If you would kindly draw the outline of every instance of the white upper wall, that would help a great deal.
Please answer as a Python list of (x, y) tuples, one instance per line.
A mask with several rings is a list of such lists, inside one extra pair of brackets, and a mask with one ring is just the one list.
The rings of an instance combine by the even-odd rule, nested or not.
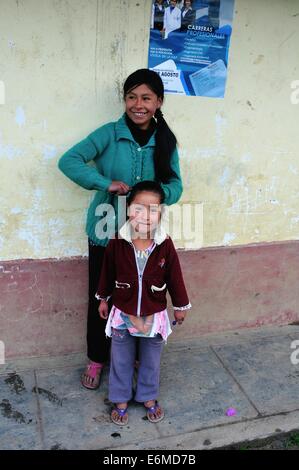
[[(57, 169), (57, 160), (64, 151), (104, 123), (118, 118), (123, 111), (121, 92), (124, 78), (136, 69), (147, 66), (147, 61), (151, 0), (17, 0), (0, 0), (0, 78), (5, 88), (5, 104), (0, 104), (0, 157), (1, 173), (0, 210), (0, 259), (59, 257), (86, 254), (87, 244), (84, 228), (86, 212), (92, 193), (78, 187), (64, 177)], [(299, 104), (291, 104), (291, 82), (299, 79), (299, 0), (236, 0), (232, 39), (229, 54), (229, 68), (226, 94), (224, 99), (166, 95), (164, 113), (180, 144), (181, 164), (185, 190), (181, 202), (202, 202), (204, 207), (203, 246), (210, 246), (296, 239), (299, 235), (299, 184), (298, 138)]]

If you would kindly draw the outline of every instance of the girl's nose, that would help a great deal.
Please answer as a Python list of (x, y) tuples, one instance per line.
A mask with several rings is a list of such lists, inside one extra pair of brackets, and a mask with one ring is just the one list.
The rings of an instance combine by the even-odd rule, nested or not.
[(149, 211), (145, 208), (142, 212), (142, 217), (145, 222), (148, 222), (150, 219), (150, 215)]

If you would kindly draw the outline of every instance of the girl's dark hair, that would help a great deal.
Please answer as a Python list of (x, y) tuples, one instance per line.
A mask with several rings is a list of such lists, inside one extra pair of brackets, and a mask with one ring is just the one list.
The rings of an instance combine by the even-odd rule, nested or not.
[[(157, 125), (155, 138), (156, 142), (154, 153), (154, 159), (155, 177), (158, 182), (164, 183), (168, 183), (171, 177), (177, 177), (170, 164), (171, 156), (176, 146), (177, 141), (175, 136), (167, 124), (160, 109), (157, 109), (154, 116), (156, 120)], [(148, 69), (140, 69), (129, 75), (124, 84), (123, 90), (124, 92), (124, 97), (135, 88), (143, 84), (147, 85), (163, 102), (164, 96), (164, 87), (161, 77), (155, 72)]]
[(165, 199), (165, 194), (163, 189), (160, 184), (155, 181), (150, 181), (146, 180), (138, 183), (133, 186), (127, 198), (127, 205), (130, 206), (134, 200), (137, 194), (138, 194), (145, 191), (152, 192), (160, 196), (160, 204), (164, 204), (163, 203)]

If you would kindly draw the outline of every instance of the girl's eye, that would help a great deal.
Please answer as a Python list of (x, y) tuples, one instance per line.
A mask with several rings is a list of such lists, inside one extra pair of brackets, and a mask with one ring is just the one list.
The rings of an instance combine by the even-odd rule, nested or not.
[(159, 212), (159, 208), (157, 207), (150, 207), (150, 212), (153, 213), (158, 213)]

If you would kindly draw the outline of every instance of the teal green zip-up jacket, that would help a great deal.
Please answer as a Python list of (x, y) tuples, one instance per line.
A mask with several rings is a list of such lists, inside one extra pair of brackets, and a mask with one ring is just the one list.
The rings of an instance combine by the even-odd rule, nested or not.
[[(135, 141), (126, 123), (125, 114), (117, 121), (106, 124), (97, 129), (65, 153), (58, 162), (59, 169), (70, 179), (85, 189), (97, 191), (88, 209), (86, 228), (86, 232), (91, 241), (97, 245), (106, 246), (110, 236), (116, 233), (125, 220), (125, 210), (120, 215), (120, 199), (125, 200), (107, 191), (113, 180), (122, 181), (131, 186), (142, 180), (154, 180), (155, 176), (153, 158), (155, 143), (155, 131), (147, 144), (142, 147)], [(171, 157), (171, 166), (177, 176), (170, 179), (168, 184), (162, 184), (165, 194), (165, 204), (170, 205), (176, 203), (179, 199), (183, 190), (180, 172), (178, 152), (176, 148)], [(118, 216), (122, 217), (122, 222), (118, 224)], [(92, 160), (96, 166), (88, 165)]]

